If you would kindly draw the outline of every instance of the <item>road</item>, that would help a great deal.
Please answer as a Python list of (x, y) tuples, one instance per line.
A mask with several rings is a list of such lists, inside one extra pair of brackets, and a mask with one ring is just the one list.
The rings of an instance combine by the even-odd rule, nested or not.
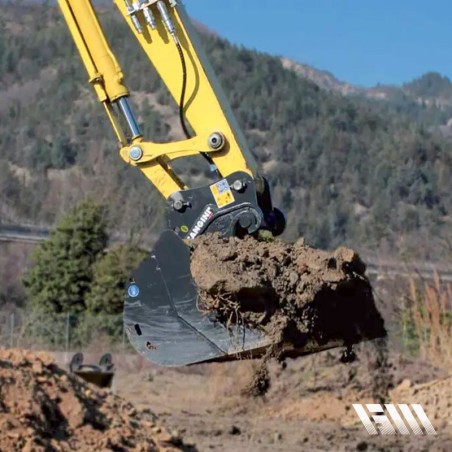
[[(428, 262), (412, 262), (406, 263), (394, 261), (390, 262), (370, 257), (362, 257), (366, 263), (368, 275), (381, 278), (396, 276), (399, 277), (412, 277), (416, 279), (421, 279), (432, 280), (436, 272), (440, 274), (442, 282), (452, 282), (452, 268), (443, 264)], [(0, 242), (7, 242), (38, 243), (47, 240), (52, 229), (40, 228), (34, 226), (20, 225), (0, 225)]]
[(33, 226), (15, 225), (0, 225), (0, 241), (11, 242), (38, 243), (47, 239), (50, 233), (49, 229), (42, 228), (38, 228)]

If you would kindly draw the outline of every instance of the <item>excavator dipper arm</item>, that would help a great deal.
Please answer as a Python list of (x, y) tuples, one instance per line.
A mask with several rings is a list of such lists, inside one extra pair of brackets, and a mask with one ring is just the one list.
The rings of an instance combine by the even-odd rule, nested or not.
[[(151, 254), (131, 276), (128, 282), (124, 311), (124, 320), (129, 338), (137, 350), (152, 361), (166, 365), (181, 365), (214, 360), (233, 359), (243, 354), (263, 351), (267, 342), (256, 332), (238, 326), (232, 331), (200, 313), (197, 307), (197, 290), (190, 273), (190, 251), (185, 242), (207, 232), (218, 232), (226, 236), (252, 234), (264, 228), (278, 236), (286, 224), (280, 211), (273, 208), (267, 181), (258, 174), (256, 163), (252, 155), (183, 6), (177, 0), (113, 0), (179, 107), (180, 122), (186, 138), (180, 141), (156, 144), (144, 137), (128, 99), (130, 94), (124, 80), (124, 74), (108, 44), (90, 0), (58, 0), (59, 4), (88, 73), (89, 80), (104, 107), (120, 145), (120, 154), (125, 162), (140, 169), (167, 201), (167, 229), (161, 236)], [(173, 171), (172, 160), (201, 154), (208, 162), (216, 177), (215, 181), (203, 187), (190, 187)]]

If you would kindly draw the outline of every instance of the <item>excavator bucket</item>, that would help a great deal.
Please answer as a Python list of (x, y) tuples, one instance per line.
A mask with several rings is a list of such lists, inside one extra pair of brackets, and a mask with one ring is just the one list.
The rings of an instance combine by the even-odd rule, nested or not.
[(262, 353), (271, 342), (260, 333), (241, 326), (236, 326), (228, 329), (214, 319), (201, 313), (197, 306), (198, 291), (190, 272), (190, 248), (172, 231), (168, 230), (163, 232), (150, 256), (144, 260), (130, 278), (124, 309), (124, 321), (129, 339), (138, 352), (154, 363), (167, 366), (179, 366), (210, 361), (218, 361), (246, 354)]
[[(277, 342), (274, 335), (264, 333), (263, 328), (240, 325), (229, 322), (227, 326), (215, 316), (215, 310), (208, 314), (199, 309), (198, 290), (190, 270), (191, 250), (172, 230), (166, 230), (162, 234), (149, 257), (144, 260), (129, 280), (124, 311), (124, 320), (127, 334), (135, 349), (147, 359), (158, 364), (168, 366), (179, 366), (205, 362), (230, 360), (242, 358), (256, 358), (263, 355), (271, 346), (277, 346), (279, 357), (294, 357), (318, 352), (326, 349), (346, 346), (385, 335), (384, 324), (376, 309), (368, 282), (360, 274), (356, 278), (356, 292), (350, 285), (350, 281), (336, 294), (329, 292), (320, 292), (315, 303), (320, 310), (314, 316), (315, 332), (297, 332), (296, 336), (285, 337), (283, 343)], [(215, 266), (221, 265), (212, 253), (213, 262), (208, 266), (215, 275)], [(256, 300), (246, 298), (244, 305), (249, 305)]]
[(104, 354), (100, 359), (99, 364), (97, 365), (84, 364), (84, 357), (82, 353), (76, 353), (72, 358), (69, 367), (70, 371), (87, 382), (92, 383), (101, 388), (111, 387), (114, 375), (114, 366), (112, 362), (112, 355), (109, 353)]

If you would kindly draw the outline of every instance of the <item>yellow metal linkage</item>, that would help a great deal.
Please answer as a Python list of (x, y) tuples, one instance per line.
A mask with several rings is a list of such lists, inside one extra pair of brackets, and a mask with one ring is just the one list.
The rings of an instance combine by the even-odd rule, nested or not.
[[(129, 95), (120, 66), (110, 49), (98, 21), (90, 0), (58, 0), (73, 37), (89, 75), (89, 80), (93, 85), (99, 99), (105, 105), (106, 111), (121, 145), (121, 157), (127, 162), (140, 168), (166, 199), (174, 192), (186, 188), (182, 181), (175, 175), (170, 166), (171, 161), (180, 158), (195, 155), (201, 152), (208, 153), (223, 177), (237, 171), (244, 171), (253, 176), (257, 176), (257, 167), (233, 115), (225, 96), (198, 41), (197, 33), (193, 28), (182, 5), (172, 7), (167, 0), (163, 0), (176, 29), (177, 39), (181, 46), (186, 62), (187, 87), (184, 114), (195, 134), (192, 138), (172, 143), (159, 144), (144, 140), (142, 136), (137, 136), (131, 141), (127, 139), (112, 109), (112, 103)], [(162, 20), (155, 1), (145, 2), (156, 19), (156, 29), (150, 29), (141, 10), (134, 14), (134, 20), (139, 22), (140, 27), (136, 27), (129, 13), (130, 2), (123, 0), (113, 0), (173, 97), (179, 104), (182, 82), (182, 70), (179, 52), (173, 39)], [(225, 146), (216, 151), (208, 146), (208, 137), (215, 132), (222, 134), (226, 140)], [(142, 157), (133, 161), (130, 157), (131, 148), (139, 146), (142, 152)]]

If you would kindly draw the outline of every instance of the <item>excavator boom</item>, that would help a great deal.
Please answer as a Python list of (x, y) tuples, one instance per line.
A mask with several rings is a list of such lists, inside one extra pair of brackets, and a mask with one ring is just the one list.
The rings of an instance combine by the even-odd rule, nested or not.
[[(129, 101), (130, 92), (125, 83), (124, 73), (109, 46), (90, 0), (57, 0), (88, 73), (88, 78), (105, 110), (120, 145), (120, 154), (124, 161), (142, 171), (167, 202), (167, 226), (150, 255), (131, 276), (128, 282), (124, 311), (124, 321), (129, 338), (138, 351), (152, 361), (166, 365), (183, 365), (199, 362), (237, 358), (244, 353), (262, 352), (269, 343), (259, 332), (241, 326), (227, 328), (200, 312), (197, 306), (197, 289), (190, 272), (190, 250), (185, 242), (207, 232), (218, 232), (224, 236), (241, 236), (267, 229), (275, 236), (283, 232), (285, 224), (284, 215), (272, 206), (268, 182), (258, 174), (257, 166), (217, 79), (207, 59), (183, 6), (177, 0), (114, 0), (115, 4), (179, 107), (179, 116), (185, 140), (167, 143), (155, 143), (144, 137)], [(176, 174), (172, 164), (174, 160), (197, 155), (205, 157), (216, 179), (204, 187), (191, 187)]]

